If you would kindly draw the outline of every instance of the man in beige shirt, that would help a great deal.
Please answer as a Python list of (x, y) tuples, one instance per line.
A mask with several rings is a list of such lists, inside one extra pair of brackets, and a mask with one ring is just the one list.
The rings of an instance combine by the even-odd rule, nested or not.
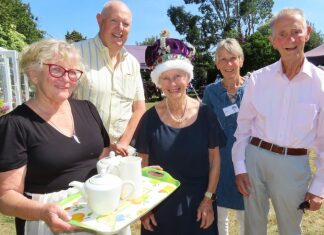
[(109, 134), (111, 144), (109, 149), (120, 155), (125, 156), (129, 154), (129, 145), (139, 121), (145, 110), (145, 99), (139, 64), (135, 57), (130, 54), (124, 49), (124, 45), (128, 37), (131, 25), (132, 13), (126, 4), (120, 1), (110, 1), (105, 4), (101, 13), (97, 15), (97, 20), (99, 27), (99, 34), (94, 38), (77, 43), (76, 46), (80, 49), (86, 68), (85, 78), (81, 80), (75, 94), (76, 98), (89, 100), (96, 105), (100, 115)]

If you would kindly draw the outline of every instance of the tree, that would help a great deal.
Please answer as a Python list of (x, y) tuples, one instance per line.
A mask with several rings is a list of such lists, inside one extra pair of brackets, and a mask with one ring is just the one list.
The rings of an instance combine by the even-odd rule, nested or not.
[(241, 46), (243, 50), (244, 54), (244, 62), (242, 70), (241, 68), (241, 73), (244, 74), (248, 72), (251, 72), (265, 66), (273, 63), (279, 59), (279, 53), (273, 48), (271, 43), (268, 38), (270, 34), (270, 29), (269, 24), (266, 24), (261, 27), (253, 34), (245, 39), (245, 41), (241, 42)]
[(168, 10), (168, 16), (178, 32), (182, 35), (184, 35), (189, 42), (196, 46), (202, 43), (200, 47), (204, 50), (208, 50), (221, 39), (230, 36), (235, 35), (243, 38), (251, 35), (256, 29), (270, 18), (273, 4), (273, 0), (184, 0), (185, 4), (196, 4), (201, 15), (193, 15), (190, 13), (185, 11), (183, 6), (171, 6)]
[(1, 25), (0, 34), (0, 46), (6, 47), (8, 49), (20, 49), (23, 41), (25, 45), (39, 40), (44, 37), (45, 32), (37, 28), (37, 22), (38, 20), (31, 12), (29, 4), (22, 3), (22, 0), (0, 0), (0, 27)]
[(157, 36), (152, 36), (147, 38), (146, 38), (141, 42), (136, 42), (135, 44), (139, 46), (144, 46), (153, 45), (156, 40), (160, 38)]
[(16, 31), (16, 29), (15, 25), (10, 25), (12, 26), (8, 28), (7, 31), (4, 31), (2, 26), (0, 24), (0, 45), (3, 47), (8, 49), (20, 51), (26, 46), (25, 37), (24, 35)]
[(272, 15), (271, 13), (273, 4), (273, 0), (184, 0), (184, 4), (196, 4), (200, 14), (195, 15), (189, 12), (186, 12), (184, 6), (172, 6), (168, 9), (167, 13), (172, 23), (180, 35), (184, 35), (186, 40), (195, 46), (197, 53), (195, 63), (195, 81), (195, 87), (198, 88), (207, 83), (214, 81), (217, 74), (214, 64), (214, 50), (217, 42), (224, 38), (229, 37), (236, 38), (241, 42), (252, 35), (258, 27), (268, 20)]
[(321, 32), (316, 30), (314, 24), (313, 24), (309, 22), (308, 21), (308, 25), (311, 26), (312, 30), (311, 35), (309, 40), (306, 44), (305, 47), (305, 51), (308, 51), (312, 49), (317, 47), (323, 43), (323, 39), (324, 37), (322, 33), (321, 35)]
[(85, 37), (79, 32), (75, 30), (74, 30), (70, 33), (68, 30), (65, 36), (66, 41), (72, 42), (76, 42), (81, 41), (86, 39), (86, 37)]
[(31, 13), (29, 4), (22, 3), (21, 0), (1, 0), (0, 3), (0, 46), (10, 49), (20, 50), (25, 44), (29, 44), (38, 40), (44, 37), (45, 32), (37, 28), (37, 23), (38, 19)]
[(244, 30), (244, 34), (245, 36), (249, 36), (253, 34), (257, 28), (259, 26), (269, 20), (272, 15), (272, 8), (274, 3), (272, 0), (270, 1), (248, 0), (244, 0), (246, 1), (242, 1), (239, 7), (239, 15), (241, 16), (241, 20), (243, 23), (242, 30)]

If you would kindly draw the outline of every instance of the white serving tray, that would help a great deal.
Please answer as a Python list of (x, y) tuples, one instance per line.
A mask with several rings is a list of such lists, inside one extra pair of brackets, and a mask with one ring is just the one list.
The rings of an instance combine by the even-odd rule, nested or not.
[(80, 193), (73, 194), (59, 203), (68, 213), (72, 218), (72, 220), (68, 222), (73, 225), (95, 231), (105, 235), (118, 233), (121, 230), (154, 208), (165, 199), (180, 186), (180, 182), (172, 177), (171, 175), (164, 171), (161, 171), (154, 168), (146, 167), (142, 169), (143, 192), (142, 196), (135, 199), (131, 199), (122, 201), (116, 210), (106, 215), (99, 216), (90, 210), (86, 202)]

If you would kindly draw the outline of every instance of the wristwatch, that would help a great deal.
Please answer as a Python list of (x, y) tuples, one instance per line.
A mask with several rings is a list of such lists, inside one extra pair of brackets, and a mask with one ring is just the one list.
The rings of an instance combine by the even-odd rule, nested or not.
[(208, 191), (204, 193), (206, 194), (204, 196), (210, 199), (210, 200), (215, 201), (216, 199), (216, 194)]

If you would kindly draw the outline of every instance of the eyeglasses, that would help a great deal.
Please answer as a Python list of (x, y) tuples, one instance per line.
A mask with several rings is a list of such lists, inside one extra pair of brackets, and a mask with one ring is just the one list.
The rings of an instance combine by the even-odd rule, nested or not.
[(71, 82), (77, 82), (81, 77), (83, 73), (83, 71), (76, 69), (71, 69), (67, 70), (61, 66), (59, 65), (54, 64), (50, 64), (44, 63), (44, 65), (48, 65), (49, 67), (49, 74), (54, 77), (56, 78), (60, 78), (64, 76), (66, 72), (67, 74), (68, 72), (68, 76)]
[(186, 76), (181, 74), (179, 74), (173, 77), (169, 77), (165, 76), (161, 78), (161, 81), (164, 82), (170, 82), (168, 83), (182, 81), (185, 77), (186, 79)]

